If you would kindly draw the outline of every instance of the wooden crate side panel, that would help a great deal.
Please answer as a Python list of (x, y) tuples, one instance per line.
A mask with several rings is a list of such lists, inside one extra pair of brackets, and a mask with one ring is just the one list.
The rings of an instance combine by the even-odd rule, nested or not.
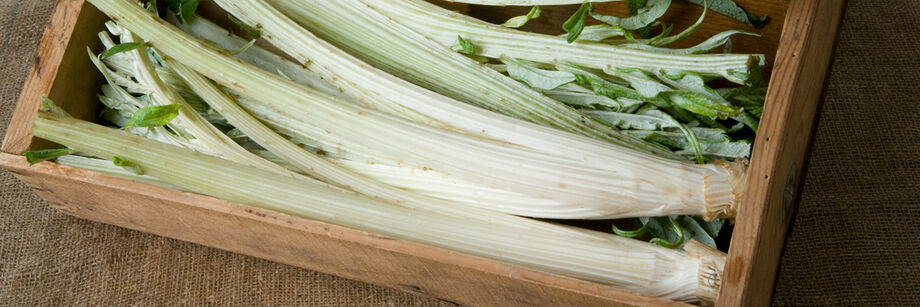
[(0, 153), (0, 163), (29, 185), (55, 208), (68, 215), (200, 244), (221, 249), (397, 289), (465, 305), (579, 306), (687, 305), (657, 298), (644, 296), (593, 283), (524, 268), (499, 262), (314, 221), (306, 220), (267, 210), (236, 204), (205, 196), (177, 191), (46, 162), (30, 167), (22, 157)]
[(60, 0), (41, 41), (38, 51), (21, 94), (2, 146), (2, 152), (18, 154), (26, 150), (54, 146), (49, 142), (37, 139), (33, 145), (33, 139), (29, 130), (36, 111), (40, 108), (40, 96), (46, 94), (75, 117), (87, 119), (95, 119), (99, 104), (95, 96), (99, 77), (88, 58), (85, 48), (101, 45), (96, 35), (106, 17), (97, 10), (82, 1)]
[(766, 306), (771, 298), (779, 260), (785, 240), (785, 236), (793, 211), (814, 129), (815, 120), (831, 62), (834, 47), (845, 4), (844, 0), (800, 0), (791, 3), (779, 49), (760, 129), (754, 148), (745, 195), (737, 218), (725, 271), (719, 306)]

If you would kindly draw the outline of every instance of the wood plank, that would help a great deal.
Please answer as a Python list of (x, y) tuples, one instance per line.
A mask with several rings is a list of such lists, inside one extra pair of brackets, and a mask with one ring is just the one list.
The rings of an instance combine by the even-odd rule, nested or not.
[[(98, 90), (99, 75), (92, 67), (85, 50), (87, 46), (92, 47), (102, 45), (96, 38), (96, 32), (100, 29), (105, 18), (99, 11), (81, 1), (59, 0), (58, 5), (41, 40), (38, 51), (21, 94), (2, 145), (2, 152), (17, 154), (30, 149), (45, 148), (54, 145), (42, 140), (37, 140), (34, 144), (29, 129), (35, 113), (40, 107), (40, 96), (46, 93), (53, 100), (67, 103), (60, 106), (76, 117), (86, 119), (95, 119), (99, 105), (94, 95)], [(63, 82), (56, 82), (59, 76), (67, 76)]]
[(810, 146), (818, 108), (825, 85), (845, 4), (843, 0), (799, 0), (791, 3), (780, 45), (759, 133), (755, 142), (746, 191), (737, 217), (726, 266), (723, 276), (723, 286), (718, 306), (764, 306), (769, 304), (788, 225), (796, 203), (807, 154)]
[(632, 293), (595, 283), (529, 269), (496, 261), (395, 239), (325, 223), (303, 219), (254, 207), (240, 205), (210, 197), (168, 189), (47, 162), (29, 166), (23, 157), (0, 152), (0, 164), (29, 185), (54, 207), (68, 215), (195, 243), (393, 288), (463, 305), (484, 306), (643, 306), (651, 305), (684, 306), (690, 305)]

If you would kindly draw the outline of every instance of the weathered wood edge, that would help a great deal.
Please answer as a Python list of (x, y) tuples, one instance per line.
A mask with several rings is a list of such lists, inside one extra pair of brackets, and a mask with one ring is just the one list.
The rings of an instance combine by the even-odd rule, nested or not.
[(83, 8), (83, 1), (59, 0), (58, 4), (43, 35), (36, 55), (13, 114), (5, 137), (0, 150), (7, 153), (18, 154), (30, 148), (33, 139), (29, 129), (35, 114), (40, 107), (40, 96), (49, 93), (56, 79), (60, 65)]
[(645, 306), (650, 305), (689, 306), (682, 303), (637, 294), (595, 283), (534, 270), (514, 265), (311, 220), (307, 220), (268, 210), (237, 204), (206, 196), (178, 191), (48, 162), (31, 166), (20, 156), (0, 152), (0, 164), (29, 185), (55, 208), (68, 215), (195, 243), (300, 267), (376, 284), (456, 303), (479, 305), (498, 303), (505, 305), (599, 305)]
[(846, 0), (797, 0), (790, 3), (772, 77), (760, 130), (755, 143), (746, 191), (736, 222), (723, 278), (722, 289), (717, 306), (766, 306), (770, 302), (786, 233), (795, 205), (821, 99), (832, 60), (833, 51)]

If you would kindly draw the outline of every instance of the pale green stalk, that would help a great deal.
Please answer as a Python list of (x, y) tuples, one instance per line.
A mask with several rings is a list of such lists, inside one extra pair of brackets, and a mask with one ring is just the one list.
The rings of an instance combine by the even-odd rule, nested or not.
[(743, 83), (751, 72), (751, 67), (760, 63), (757, 56), (742, 54), (717, 54), (683, 55), (662, 53), (635, 49), (600, 43), (579, 41), (569, 44), (565, 38), (511, 29), (492, 24), (458, 13), (450, 11), (421, 0), (360, 0), (391, 18), (447, 47), (456, 43), (458, 35), (471, 42), (476, 46), (478, 55), (495, 58), (505, 56), (545, 63), (571, 62), (586, 67), (600, 69), (637, 68), (649, 71), (659, 71), (663, 70), (671, 72), (689, 71), (707, 75), (720, 76), (737, 83)]
[[(718, 254), (701, 256), (664, 248), (631, 239), (615, 237), (602, 241), (576, 239), (565, 236), (541, 236), (506, 225), (473, 220), (393, 205), (311, 181), (289, 177), (138, 137), (76, 119), (41, 112), (34, 121), (32, 132), (35, 136), (64, 145), (77, 151), (108, 159), (117, 156), (136, 163), (152, 176), (199, 193), (246, 205), (250, 205), (392, 237), (525, 266), (537, 269), (617, 286), (629, 291), (683, 301), (694, 300), (697, 293), (705, 293), (713, 274), (719, 275), (719, 271), (709, 268), (725, 259)], [(711, 301), (715, 297), (702, 297)], [(548, 224), (544, 227), (558, 227)]]
[[(129, 2), (120, 0), (89, 0), (94, 5), (149, 42), (158, 50), (207, 76), (220, 84), (298, 119), (303, 126), (314, 126), (347, 142), (360, 144), (381, 152), (388, 158), (430, 168), (485, 186), (498, 186), (513, 192), (553, 199), (571, 206), (596, 207), (598, 216), (622, 212), (629, 216), (650, 216), (707, 214), (711, 215), (732, 214), (742, 178), (742, 168), (719, 165), (696, 165), (667, 160), (623, 149), (605, 157), (597, 154), (582, 156), (551, 154), (513, 144), (496, 142), (407, 122), (330, 97), (288, 80), (260, 70), (192, 38)], [(547, 147), (540, 150), (557, 151), (557, 147)], [(298, 27), (278, 32), (297, 31)], [(354, 80), (360, 83), (378, 80)]]
[[(265, 15), (269, 10), (259, 10), (257, 1), (217, 1), (239, 18), (261, 25), (275, 45), (299, 60), (312, 63), (308, 67), (345, 90), (350, 95), (379, 103), (401, 105), (431, 117), (460, 130), (489, 137), (507, 135), (512, 132), (497, 130), (505, 127), (491, 127), (487, 123), (507, 121), (509, 119), (479, 110), (458, 113), (449, 111), (463, 108), (461, 101), (522, 120), (605, 141), (625, 147), (676, 159), (682, 159), (666, 149), (631, 137), (584, 116), (575, 110), (473, 60), (437, 44), (380, 14), (360, 1), (352, 0), (328, 1), (288, 1), (270, 0), (278, 9), (313, 32), (296, 33), (279, 33), (271, 24), (285, 22), (283, 17)], [(358, 76), (373, 76), (374, 82), (365, 83), (352, 82)], [(517, 142), (523, 133), (517, 133), (510, 137), (497, 138), (503, 141)], [(385, 71), (347, 64), (366, 62)], [(338, 46), (332, 46), (312, 34), (314, 33)], [(436, 95), (427, 88), (444, 95)], [(370, 28), (376, 31), (361, 31)]]
[[(207, 153), (216, 155), (229, 160), (273, 171), (291, 176), (296, 175), (279, 166), (263, 159), (245, 150), (201, 116), (176, 91), (165, 84), (157, 75), (156, 70), (150, 60), (145, 46), (126, 53), (132, 56), (135, 64), (135, 76), (140, 84), (149, 88), (152, 96), (151, 102), (160, 105), (176, 104), (180, 106), (179, 115), (173, 121), (172, 126), (178, 127), (179, 134), (194, 141), (190, 142)], [(123, 30), (116, 26), (109, 25), (110, 30), (121, 31), (121, 33), (112, 33), (120, 36), (122, 43), (141, 43), (140, 39), (135, 38), (131, 32)]]
[(56, 163), (69, 166), (93, 171), (117, 177), (120, 177), (136, 181), (160, 186), (181, 191), (186, 191), (184, 188), (166, 183), (159, 179), (148, 175), (141, 175), (118, 166), (114, 165), (112, 161), (74, 155), (65, 155), (55, 159)]
[[(211, 82), (193, 70), (174, 60), (168, 58), (164, 60), (167, 66), (181, 76), (195, 92), (214, 109), (226, 118), (229, 123), (243, 132), (255, 142), (305, 173), (328, 183), (378, 199), (411, 208), (419, 208), (453, 216), (501, 223), (536, 232), (542, 232), (542, 223), (532, 220), (475, 208), (465, 207), (461, 204), (431, 197), (399, 189), (363, 176), (307, 151), (278, 134), (240, 107), (232, 98)], [(570, 235), (598, 239), (597, 235), (563, 227), (545, 228), (546, 230), (557, 230), (556, 235)]]
[[(352, 99), (341, 92), (338, 88), (323, 80), (315, 73), (306, 69), (301, 65), (288, 60), (272, 52), (255, 45), (248, 48), (242, 52), (233, 56), (269, 72), (274, 72), (296, 82), (307, 86), (329, 95), (348, 100)], [(194, 36), (202, 39), (226, 50), (237, 50), (245, 46), (249, 41), (235, 35), (230, 31), (198, 15), (197, 17), (179, 25), (180, 29)]]

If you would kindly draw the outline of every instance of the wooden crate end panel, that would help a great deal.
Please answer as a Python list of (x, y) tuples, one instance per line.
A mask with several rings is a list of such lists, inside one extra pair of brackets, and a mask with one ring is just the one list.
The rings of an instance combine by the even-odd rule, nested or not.
[(733, 234), (719, 306), (762, 306), (770, 303), (779, 258), (794, 205), (817, 114), (818, 107), (828, 73), (834, 46), (846, 1), (834, 0), (804, 0), (791, 2), (768, 95), (760, 132), (755, 143), (746, 191)]

